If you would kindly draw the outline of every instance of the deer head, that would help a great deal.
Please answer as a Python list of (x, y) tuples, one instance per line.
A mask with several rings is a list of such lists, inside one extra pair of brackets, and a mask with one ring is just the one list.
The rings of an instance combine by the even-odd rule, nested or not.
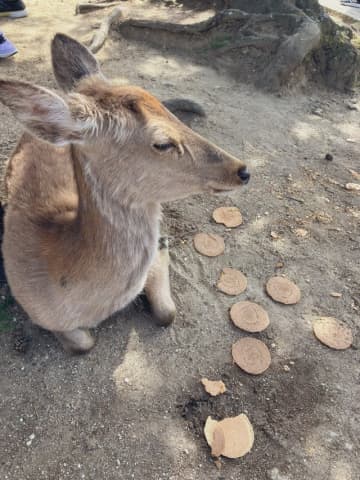
[(105, 195), (128, 203), (141, 204), (174, 200), (196, 193), (207, 192), (214, 193), (232, 190), (248, 182), (250, 176), (244, 163), (203, 138), (181, 122), (153, 96), (141, 88), (113, 84), (104, 77), (94, 56), (82, 45), (68, 36), (57, 34), (52, 43), (52, 60), (54, 72), (59, 86), (64, 92), (62, 97), (50, 90), (24, 82), (0, 80), (0, 100), (9, 107), (20, 122), (33, 134), (45, 141), (57, 145), (73, 144), (81, 159), (84, 170), (100, 184)]

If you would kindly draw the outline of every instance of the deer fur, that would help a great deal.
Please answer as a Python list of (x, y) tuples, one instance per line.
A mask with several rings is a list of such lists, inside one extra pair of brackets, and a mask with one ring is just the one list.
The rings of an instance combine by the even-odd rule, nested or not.
[(9, 107), (26, 130), (10, 160), (6, 177), (8, 200), (6, 209), (3, 253), (7, 278), (13, 294), (35, 324), (53, 332), (68, 351), (88, 351), (95, 343), (88, 330), (127, 305), (144, 289), (156, 316), (162, 324), (169, 324), (175, 316), (175, 306), (171, 297), (168, 272), (169, 258), (166, 244), (158, 250), (161, 202), (183, 198), (195, 193), (229, 191), (247, 182), (239, 176), (246, 168), (242, 162), (199, 136), (170, 113), (156, 98), (138, 87), (118, 86), (105, 79), (95, 58), (85, 47), (69, 37), (57, 33), (52, 43), (52, 59), (55, 76), (64, 94), (60, 96), (50, 90), (20, 81), (0, 80), (0, 100)]

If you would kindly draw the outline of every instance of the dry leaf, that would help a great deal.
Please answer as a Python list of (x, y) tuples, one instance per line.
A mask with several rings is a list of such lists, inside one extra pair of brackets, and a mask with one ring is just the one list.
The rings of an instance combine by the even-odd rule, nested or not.
[(215, 222), (223, 224), (229, 228), (233, 228), (238, 226), (242, 224), (243, 222), (242, 216), (240, 210), (236, 207), (220, 207), (215, 209), (212, 216)]
[(315, 335), (318, 340), (327, 346), (334, 349), (341, 350), (349, 348), (352, 344), (353, 339), (351, 329), (346, 326), (342, 324), (336, 319), (332, 317), (317, 317), (313, 322), (313, 330)]
[(276, 276), (269, 279), (266, 285), (266, 290), (269, 296), (274, 300), (280, 303), (287, 304), (293, 304), (298, 303), (301, 297), (301, 293), (299, 289), (295, 284), (285, 277)]
[(202, 378), (201, 381), (207, 393), (208, 393), (212, 396), (217, 396), (226, 392), (226, 387), (224, 383), (220, 380), (221, 381), (213, 381), (209, 380), (206, 378)]
[(230, 310), (230, 317), (234, 324), (239, 328), (252, 333), (260, 332), (266, 329), (270, 323), (268, 315), (266, 311), (259, 305), (255, 303), (247, 301), (242, 301), (244, 302), (239, 302), (233, 305)]
[(224, 268), (221, 273), (220, 278), (217, 284), (217, 288), (224, 293), (228, 295), (238, 295), (242, 293), (246, 289), (247, 285), (247, 280), (243, 273), (238, 270), (230, 268)]
[(221, 255), (225, 251), (225, 246), (223, 238), (215, 234), (199, 233), (194, 236), (194, 246), (197, 251), (203, 255), (213, 257)]
[(243, 370), (249, 374), (258, 375), (266, 371), (269, 367), (271, 363), (271, 355), (266, 345), (262, 341), (249, 337), (245, 337), (237, 341), (232, 347), (232, 354), (234, 362)]

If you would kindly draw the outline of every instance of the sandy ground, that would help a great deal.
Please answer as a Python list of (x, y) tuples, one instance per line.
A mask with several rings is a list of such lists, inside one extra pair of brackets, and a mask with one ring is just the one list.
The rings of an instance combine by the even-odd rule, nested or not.
[[(0, 333), (0, 478), (6, 480), (132, 480), (357, 480), (360, 476), (360, 414), (359, 325), (360, 289), (359, 240), (360, 196), (343, 188), (347, 182), (357, 182), (348, 169), (359, 170), (359, 111), (347, 108), (348, 101), (359, 108), (357, 91), (352, 98), (316, 89), (305, 94), (277, 96), (265, 95), (248, 86), (240, 85), (220, 73), (165, 51), (156, 50), (115, 37), (97, 55), (107, 76), (143, 86), (161, 98), (189, 96), (203, 104), (208, 116), (192, 124), (197, 131), (248, 162), (253, 176), (249, 186), (227, 197), (200, 196), (166, 206), (166, 220), (171, 237), (172, 284), (179, 315), (170, 329), (156, 328), (142, 300), (103, 324), (97, 331), (97, 345), (89, 355), (75, 358), (63, 352), (53, 336), (32, 326), (30, 347), (23, 355), (14, 349), (14, 332)], [(56, 31), (68, 32), (80, 40), (89, 40), (97, 15), (73, 16), (75, 1), (33, 1), (28, 3), (30, 17), (14, 22), (0, 21), (0, 28), (19, 46), (19, 56), (0, 63), (0, 75), (35, 81), (44, 86), (55, 87), (49, 60), (49, 40)], [(268, 310), (272, 325), (259, 336), (271, 349), (272, 365), (266, 373), (258, 377), (247, 376), (231, 363), (231, 344), (245, 334), (231, 325), (227, 310), (236, 301), (247, 299), (258, 302)], [(240, 460), (224, 460), (219, 471), (215, 466), (201, 431), (208, 414), (218, 419), (246, 411), (255, 429), (254, 449)], [(335, 316), (352, 328), (355, 336), (353, 348), (339, 353), (321, 345), (312, 334), (311, 317), (316, 314)], [(275, 273), (285, 274), (299, 285), (303, 296), (296, 306), (277, 305), (264, 294), (264, 282)], [(241, 269), (248, 277), (248, 289), (241, 295), (233, 299), (217, 291), (214, 285), (224, 265)], [(212, 260), (195, 253), (191, 238), (196, 231), (216, 232), (225, 238), (225, 254)], [(0, 161), (5, 162), (21, 131), (7, 110), (0, 108)], [(243, 227), (229, 231), (211, 221), (211, 210), (224, 204), (239, 206), (244, 216)], [(210, 400), (199, 384), (200, 377), (222, 378), (229, 389), (225, 395)], [(26, 325), (26, 318), (16, 306), (10, 308), (14, 327)], [(295, 228), (307, 230), (307, 237), (297, 237)], [(324, 160), (326, 152), (333, 154), (333, 161)], [(341, 298), (331, 297), (330, 292), (341, 292)]]

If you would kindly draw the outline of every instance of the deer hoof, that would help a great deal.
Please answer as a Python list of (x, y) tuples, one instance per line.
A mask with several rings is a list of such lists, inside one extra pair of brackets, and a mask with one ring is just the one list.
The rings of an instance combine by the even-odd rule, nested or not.
[(95, 343), (94, 337), (90, 334), (89, 330), (83, 329), (75, 329), (75, 330), (64, 332), (53, 332), (62, 345), (65, 350), (71, 353), (78, 354), (86, 353), (94, 347)]
[(176, 314), (176, 310), (175, 305), (170, 305), (167, 307), (163, 306), (160, 310), (160, 308), (153, 308), (153, 314), (154, 314), (157, 325), (161, 326), (166, 327), (172, 324), (175, 318)]

